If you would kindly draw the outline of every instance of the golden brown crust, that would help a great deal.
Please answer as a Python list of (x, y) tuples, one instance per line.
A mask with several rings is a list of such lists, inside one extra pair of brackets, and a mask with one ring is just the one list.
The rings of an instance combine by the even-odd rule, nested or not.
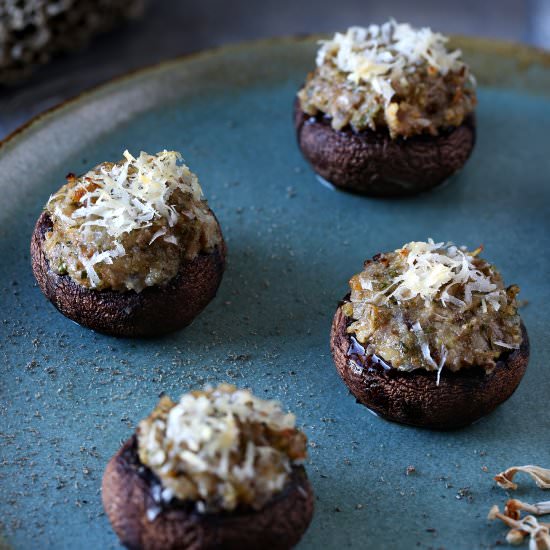
[(453, 174), (462, 168), (473, 150), (476, 135), (474, 114), (469, 114), (462, 124), (456, 128), (442, 129), (437, 136), (425, 135), (392, 139), (387, 130), (366, 130), (358, 133), (350, 129), (335, 131), (328, 120), (321, 115), (311, 117), (302, 111), (298, 99), (294, 104), (294, 120), (299, 148), (317, 174), (336, 186), (348, 191), (371, 196), (387, 197), (412, 195), (432, 188), (442, 183)]
[(141, 466), (137, 457), (137, 442), (135, 435), (127, 441), (108, 463), (103, 477), (102, 488), (103, 505), (115, 532), (126, 547), (138, 550), (162, 550), (251, 549), (264, 548), (284, 550), (293, 547), (300, 539), (311, 521), (314, 503), (313, 493), (303, 467), (294, 467), (289, 484), (265, 506), (260, 511), (246, 510), (212, 514), (198, 514), (191, 503), (171, 504), (162, 506), (153, 522), (147, 518), (147, 510), (156, 506), (151, 493), (152, 478), (150, 471)]
[(420, 369), (410, 372), (405, 372), (392, 368), (388, 370), (366, 358), (364, 364), (357, 367), (350, 366), (348, 351), (352, 342), (346, 330), (350, 321), (339, 306), (333, 320), (331, 334), (331, 350), (337, 370), (351, 392), (359, 402), (386, 419), (410, 425), (435, 429), (454, 429), (466, 426), (491, 412), (511, 396), (519, 384), (527, 367), (529, 356), (529, 338), (522, 322), (522, 343), (520, 349), (503, 354), (493, 371), (487, 374), (482, 367), (474, 367), (453, 372), (443, 370), (439, 385), (436, 384), (436, 373)]
[(140, 294), (133, 291), (121, 292), (106, 290), (98, 291), (86, 288), (73, 281), (68, 275), (59, 275), (51, 270), (43, 249), (44, 235), (52, 226), (48, 212), (43, 212), (37, 221), (31, 240), (31, 257), (33, 272), (41, 290), (59, 311), (71, 320), (96, 331), (116, 336), (129, 337), (147, 337), (156, 336), (180, 329), (190, 324), (214, 297), (221, 281), (225, 265), (225, 244), (222, 238), (222, 244), (209, 254), (200, 254), (195, 258), (182, 264), (176, 277), (169, 281), (166, 285), (146, 288)]

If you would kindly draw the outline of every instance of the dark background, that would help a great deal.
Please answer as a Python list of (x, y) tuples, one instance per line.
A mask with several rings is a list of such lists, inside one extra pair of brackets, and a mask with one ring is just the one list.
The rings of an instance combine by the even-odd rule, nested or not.
[(149, 0), (142, 17), (108, 33), (95, 37), (87, 48), (57, 58), (48, 65), (40, 68), (24, 83), (0, 90), (0, 139), (35, 114), (90, 87), (131, 70), (169, 58), (221, 44), (272, 36), (335, 31), (356, 24), (382, 23), (390, 17), (417, 25), (427, 25), (438, 31), (498, 38), (550, 48), (550, 0), (391, 0), (381, 1), (357, 0), (319, 0), (312, 2), (285, 0)]

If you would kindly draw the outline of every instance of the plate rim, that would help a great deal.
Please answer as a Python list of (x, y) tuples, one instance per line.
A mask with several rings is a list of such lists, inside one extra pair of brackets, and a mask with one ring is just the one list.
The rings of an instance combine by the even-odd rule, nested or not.
[[(287, 35), (240, 41), (201, 49), (169, 58), (124, 72), (121, 74), (103, 81), (53, 105), (34, 115), (7, 134), (4, 138), (0, 139), (0, 159), (8, 144), (13, 145), (20, 139), (24, 139), (26, 134), (38, 123), (54, 116), (61, 110), (75, 105), (101, 92), (111, 85), (121, 84), (134, 78), (143, 77), (150, 73), (165, 69), (173, 65), (185, 64), (199, 59), (213, 57), (224, 54), (237, 53), (250, 48), (323, 40), (331, 35), (328, 33), (309, 33), (305, 34)], [(514, 59), (522, 65), (539, 63), (550, 68), (550, 50), (520, 42), (497, 39), (472, 35), (456, 34), (448, 34), (451, 42), (455, 41), (461, 44), (467, 44), (474, 49), (490, 52)]]

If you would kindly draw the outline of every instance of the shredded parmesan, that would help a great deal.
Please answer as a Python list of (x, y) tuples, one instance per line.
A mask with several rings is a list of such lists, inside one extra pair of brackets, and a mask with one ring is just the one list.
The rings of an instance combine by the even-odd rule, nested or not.
[[(394, 277), (390, 285), (379, 294), (384, 298), (394, 298), (398, 303), (410, 300), (420, 296), (427, 306), (433, 300), (438, 299), (445, 306), (451, 304), (460, 308), (471, 304), (473, 294), (482, 295), (485, 304), (490, 304), (495, 311), (499, 311), (501, 298), (505, 295), (504, 290), (499, 290), (489, 277), (476, 268), (472, 262), (474, 257), (451, 243), (435, 243), (431, 238), (426, 242), (410, 242), (395, 252), (406, 256), (406, 269), (400, 274)], [(463, 289), (463, 295), (460, 299), (449, 292), (456, 285), (460, 285)]]
[(427, 64), (436, 71), (444, 75), (448, 72), (461, 69), (464, 65), (460, 59), (462, 51), (458, 50), (450, 52), (446, 49), (447, 37), (433, 32), (428, 28), (415, 29), (406, 23), (399, 23), (391, 20), (381, 25), (370, 25), (366, 27), (351, 27), (344, 33), (336, 33), (331, 40), (323, 41), (317, 55), (317, 66), (323, 65), (328, 53), (335, 56), (336, 64), (339, 69), (348, 75), (348, 79), (356, 83), (369, 83), (376, 92), (389, 104), (395, 92), (391, 84), (392, 80), (401, 78), (420, 64)]
[(479, 256), (481, 248), (469, 251), (462, 247), (429, 239), (425, 242), (411, 242), (392, 252), (381, 253), (366, 261), (362, 272), (355, 274), (350, 280), (350, 298), (343, 306), (344, 315), (352, 320), (345, 330), (365, 347), (367, 355), (375, 354), (394, 368), (408, 372), (421, 368), (437, 373), (437, 384), (439, 384), (443, 370), (455, 372), (462, 368), (481, 366), (490, 372), (502, 354), (521, 347), (522, 331), (515, 298), (520, 289), (515, 284), (505, 288), (502, 278), (494, 266)]
[[(102, 163), (79, 178), (72, 176), (68, 178), (71, 184), (52, 196), (47, 206), (54, 217), (70, 230), (78, 234), (78, 244), (84, 245), (79, 258), (91, 288), (99, 286), (100, 278), (94, 266), (101, 263), (112, 264), (114, 259), (126, 255), (123, 241), (124, 236), (134, 231), (157, 225), (164, 225), (153, 234), (149, 241), (149, 246), (161, 237), (165, 242), (178, 245), (178, 238), (173, 234), (168, 234), (182, 216), (187, 220), (207, 219), (197, 206), (202, 198), (202, 191), (197, 178), (182, 161), (181, 153), (165, 150), (153, 156), (142, 151), (136, 158), (126, 150), (120, 163)], [(178, 213), (173, 195), (177, 191), (190, 199), (187, 210)], [(105, 243), (105, 235), (109, 241), (107, 249), (99, 250), (95, 247), (100, 240)], [(64, 198), (67, 193), (70, 198)]]
[(417, 322), (411, 327), (420, 345), (421, 352), (424, 359), (428, 365), (437, 371), (436, 385), (439, 386), (441, 373), (447, 358), (447, 351), (444, 345), (441, 346), (439, 363), (436, 363), (431, 354), (427, 338), (419, 322)]
[(93, 226), (104, 227), (107, 233), (116, 238), (133, 230), (149, 226), (155, 218), (165, 218), (172, 227), (178, 219), (178, 213), (168, 201), (175, 188), (192, 192), (194, 200), (200, 200), (202, 192), (196, 176), (181, 161), (180, 153), (166, 150), (156, 155), (150, 155), (142, 151), (136, 159), (126, 150), (124, 154), (125, 161), (120, 164), (114, 164), (109, 168), (101, 164), (99, 170), (88, 172), (82, 179), (92, 183), (79, 200), (81, 206), (72, 213), (73, 222), (81, 218), (87, 219), (81, 224), (82, 228)]
[(183, 395), (177, 404), (165, 398), (151, 416), (140, 423), (138, 431), (139, 454), (141, 461), (152, 469), (166, 488), (179, 498), (201, 502), (204, 510), (220, 507), (233, 510), (238, 503), (239, 495), (249, 495), (251, 505), (262, 505), (273, 493), (281, 490), (286, 482), (292, 465), (300, 463), (305, 457), (305, 436), (295, 429), (295, 418), (293, 414), (283, 412), (278, 402), (259, 399), (246, 390), (240, 390), (228, 385), (222, 385), (217, 388), (208, 388), (203, 392), (195, 392)]
[(503, 347), (509, 349), (519, 349), (521, 345), (517, 344), (511, 344), (507, 343), (497, 340), (493, 340), (493, 343), (501, 347)]
[(149, 246), (150, 245), (158, 238), (166, 234), (167, 230), (166, 228), (161, 228), (155, 232), (149, 242)]

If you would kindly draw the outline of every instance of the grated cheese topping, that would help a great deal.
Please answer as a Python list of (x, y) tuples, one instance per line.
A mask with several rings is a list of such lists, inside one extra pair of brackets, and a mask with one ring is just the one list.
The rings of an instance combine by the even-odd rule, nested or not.
[(174, 226), (179, 217), (177, 210), (168, 202), (175, 188), (191, 192), (194, 200), (200, 200), (202, 191), (197, 178), (182, 161), (181, 153), (165, 150), (157, 155), (150, 155), (142, 151), (136, 159), (126, 149), (123, 155), (125, 160), (119, 164), (104, 163), (81, 177), (87, 184), (84, 192), (79, 199), (80, 206), (73, 211), (70, 217), (65, 216), (58, 204), (55, 208), (54, 213), (64, 218), (68, 225), (79, 225), (83, 232), (89, 231), (90, 227), (104, 227), (107, 233), (116, 239), (136, 229), (150, 226), (154, 219), (163, 218), (167, 220), (170, 226)]
[[(188, 246), (190, 258), (196, 253), (201, 241), (205, 243), (205, 248), (212, 248), (218, 238), (215, 220), (202, 196), (202, 191), (196, 175), (184, 164), (180, 153), (165, 150), (153, 156), (142, 151), (136, 158), (126, 150), (119, 163), (104, 162), (80, 177), (69, 175), (67, 184), (51, 197), (46, 207), (59, 234), (53, 238), (51, 234), (47, 236), (50, 242), (48, 248), (55, 266), (62, 265), (77, 282), (96, 289), (105, 283), (101, 275), (110, 276), (110, 287), (122, 290), (126, 288), (138, 291), (147, 286), (161, 282), (177, 272), (177, 261), (172, 265), (150, 251), (143, 253), (155, 243), (155, 250), (162, 249), (157, 245), (160, 241), (179, 246)], [(138, 253), (154, 262), (147, 274), (147, 267), (136, 279), (136, 269), (139, 264)], [(110, 266), (118, 262), (118, 268), (110, 273), (98, 273), (98, 266)], [(146, 232), (143, 239), (139, 239), (138, 232)], [(125, 263), (119, 260), (127, 255)], [(119, 281), (128, 270), (126, 277)], [(194, 230), (188, 228), (194, 224)], [(183, 235), (185, 242), (180, 242)]]
[(437, 384), (444, 368), (455, 372), (463, 368), (479, 366), (490, 372), (503, 353), (520, 348), (522, 340), (521, 320), (517, 312), (516, 296), (520, 289), (515, 285), (506, 288), (496, 268), (478, 256), (482, 248), (470, 252), (451, 243), (435, 242), (429, 238), (426, 242), (411, 241), (393, 252), (378, 255), (365, 263), (363, 271), (350, 278), (350, 299), (343, 305), (344, 313), (351, 321), (347, 329), (364, 348), (366, 356), (376, 357), (392, 367), (404, 371), (411, 371), (420, 368), (437, 373)]
[(446, 47), (448, 38), (439, 33), (435, 33), (426, 27), (417, 30), (407, 23), (401, 23), (391, 20), (381, 25), (372, 24), (367, 27), (352, 26), (344, 33), (337, 32), (331, 40), (321, 41), (316, 60), (318, 66), (322, 66), (328, 56), (333, 57), (339, 70), (347, 74), (348, 79), (356, 84), (369, 83), (388, 105), (395, 93), (392, 81), (400, 78), (415, 70), (418, 65), (428, 65), (434, 71), (444, 75), (451, 71), (459, 71), (463, 66), (460, 50), (449, 52)]
[(429, 343), (425, 333), (419, 321), (415, 322), (411, 328), (419, 343), (423, 359), (432, 369), (437, 371), (436, 385), (439, 385), (441, 373), (446, 361), (448, 352), (444, 344), (441, 344), (439, 356), (440, 358), (438, 363), (433, 358), (430, 349)]
[[(425, 304), (437, 299), (445, 306), (451, 304), (460, 308), (471, 304), (474, 293), (482, 297), (482, 302), (489, 305), (496, 311), (500, 309), (501, 299), (506, 296), (504, 289), (499, 289), (489, 276), (481, 271), (473, 264), (474, 256), (466, 251), (450, 243), (436, 243), (431, 239), (426, 242), (410, 242), (394, 252), (405, 257), (406, 267), (404, 271), (393, 278), (389, 286), (379, 294), (383, 300), (394, 298), (398, 303), (413, 299), (419, 296), (424, 300)], [(462, 299), (452, 294), (451, 289), (458, 285), (462, 286)]]
[(293, 414), (283, 412), (278, 402), (259, 399), (247, 390), (240, 390), (231, 385), (223, 384), (216, 388), (208, 387), (203, 391), (184, 394), (176, 404), (164, 396), (152, 415), (140, 423), (138, 429), (138, 447), (140, 460), (157, 475), (170, 497), (195, 501), (198, 511), (231, 510), (243, 503), (259, 509), (275, 493), (281, 491), (287, 482), (292, 465), (301, 463), (306, 455), (306, 438), (295, 426), (295, 418)]

